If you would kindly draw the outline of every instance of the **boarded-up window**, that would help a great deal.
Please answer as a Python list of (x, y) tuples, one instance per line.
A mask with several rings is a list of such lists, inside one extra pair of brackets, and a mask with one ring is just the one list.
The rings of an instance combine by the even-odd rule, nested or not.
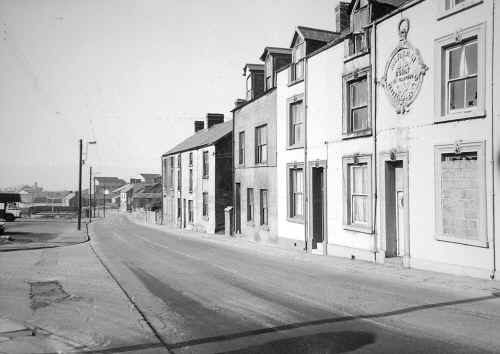
[(462, 153), (446, 153), (441, 155), (441, 181), (441, 193), (440, 197), (442, 214), (442, 229), (443, 235), (466, 239), (478, 240), (480, 236), (479, 226), (480, 226), (481, 169), (479, 165), (478, 156), (477, 152), (466, 152)]

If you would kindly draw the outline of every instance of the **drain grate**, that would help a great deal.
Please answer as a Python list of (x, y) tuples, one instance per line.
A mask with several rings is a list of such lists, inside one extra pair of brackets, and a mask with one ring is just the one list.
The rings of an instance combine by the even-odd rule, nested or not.
[(35, 310), (44, 307), (48, 306), (53, 303), (61, 301), (71, 296), (66, 292), (58, 281), (36, 281), (34, 282), (30, 282), (30, 290), (31, 308)]

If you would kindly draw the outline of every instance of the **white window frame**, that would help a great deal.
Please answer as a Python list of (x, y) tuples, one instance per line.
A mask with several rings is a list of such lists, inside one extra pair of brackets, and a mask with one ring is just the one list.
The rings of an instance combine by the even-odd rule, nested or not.
[[(343, 75), (343, 119), (342, 134), (345, 139), (368, 136), (372, 134), (372, 101), (371, 68), (367, 67), (360, 70)], [(367, 128), (365, 129), (353, 131), (352, 129), (351, 106), (350, 102), (351, 94), (351, 89), (350, 87), (351, 83), (358, 81), (364, 78), (366, 76), (367, 88)]]
[[(305, 119), (305, 107), (304, 94), (300, 94), (292, 97), (287, 100), (287, 149), (291, 149), (300, 148), (304, 147)], [(294, 104), (302, 104), (302, 113), (301, 132), (300, 141), (295, 141), (292, 145), (292, 116), (291, 112)]]
[[(443, 122), (464, 119), (485, 117), (485, 101), (486, 89), (485, 89), (486, 75), (485, 23), (479, 24), (457, 32), (449, 34), (435, 40), (434, 47), (434, 51), (435, 63), (434, 67), (436, 71), (434, 75), (434, 100), (435, 122)], [(477, 37), (477, 89), (478, 97), (476, 106), (453, 111), (449, 111), (448, 106), (448, 94), (447, 73), (448, 65), (447, 61), (448, 55), (448, 49)]]
[[(486, 222), (487, 202), (486, 177), (485, 141), (475, 141), (473, 142), (459, 142), (452, 144), (434, 145), (435, 195), (435, 239), (441, 241), (456, 243), (460, 244), (488, 248), (489, 248)], [(456, 153), (457, 149), (461, 152), (473, 152), (477, 153), (477, 159), (481, 169), (480, 178), (480, 189), (481, 193), (479, 219), (479, 240), (465, 239), (444, 234), (443, 229), (441, 199), (441, 158), (442, 154)]]
[(273, 59), (273, 55), (268, 54), (265, 60), (265, 86), (266, 90), (269, 90), (274, 87)]
[[(303, 163), (288, 163), (287, 166), (287, 220), (293, 222), (300, 223), (304, 223), (305, 205), (302, 206), (302, 215), (294, 215), (294, 203), (293, 201), (295, 193), (293, 191), (291, 174), (293, 170), (302, 170), (302, 180), (304, 181), (306, 171)], [(305, 187), (303, 182), (301, 187), (302, 191), (302, 201), (304, 204), (304, 199), (306, 196)]]
[[(290, 83), (293, 84), (304, 80), (305, 71), (306, 45), (305, 39), (295, 45), (292, 49), (292, 62), (290, 68), (291, 72), (290, 73)], [(299, 64), (303, 65), (302, 66), (302, 76), (298, 78), (297, 75), (297, 69), (296, 69)], [(301, 57), (297, 58), (297, 52), (299, 49), (299, 47), (303, 47), (301, 49), (303, 52)]]
[[(343, 172), (343, 225), (344, 229), (354, 231), (371, 234), (373, 233), (373, 182), (374, 182), (372, 166), (372, 155), (367, 154), (365, 155), (345, 156), (342, 158)], [(354, 223), (352, 219), (352, 201), (351, 168), (358, 166), (365, 165), (367, 169), (368, 184), (367, 189), (367, 200), (368, 208), (367, 223)]]
[(467, 0), (462, 3), (454, 5), (456, 0), (449, 0), (452, 5), (449, 9), (446, 9), (446, 0), (437, 0), (436, 3), (438, 8), (437, 10), (438, 14), (437, 19), (440, 20), (447, 17), (477, 5), (481, 4), (484, 0)]
[(255, 217), (255, 201), (254, 188), (247, 188), (247, 201), (246, 205), (247, 223), (253, 224)]

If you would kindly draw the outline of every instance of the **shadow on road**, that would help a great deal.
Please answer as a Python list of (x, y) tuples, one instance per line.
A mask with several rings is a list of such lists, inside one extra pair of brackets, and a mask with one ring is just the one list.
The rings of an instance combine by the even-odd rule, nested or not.
[[(291, 330), (312, 326), (332, 324), (342, 322), (382, 318), (442, 307), (478, 302), (500, 298), (500, 293), (492, 293), (491, 295), (466, 299), (413, 306), (390, 311), (371, 314), (351, 315), (314, 320), (310, 321), (291, 323), (273, 327), (268, 327), (252, 330), (194, 339), (175, 343), (168, 343), (168, 349), (172, 350), (192, 346), (231, 340), (254, 336)], [(358, 348), (346, 349), (348, 344), (352, 346), (356, 344), (362, 346), (375, 342), (375, 335), (365, 332), (357, 332), (343, 331), (281, 340), (231, 353), (304, 353), (315, 352), (340, 353)], [(168, 286), (155, 277), (149, 274), (142, 269), (130, 267), (129, 268), (153, 294), (174, 306), (174, 308), (181, 309), (186, 306), (192, 310), (187, 314), (195, 312), (195, 318), (209, 318), (214, 315), (213, 311), (206, 309), (200, 304)], [(296, 347), (304, 346), (302, 350), (291, 350)], [(313, 343), (321, 346), (316, 349), (312, 348)]]
[(367, 345), (375, 343), (376, 336), (370, 332), (356, 331), (340, 331), (338, 332), (322, 333), (274, 341), (260, 345), (254, 346), (239, 350), (227, 352), (224, 354), (255, 354), (278, 353), (296, 354), (315, 353), (327, 353), (332, 354), (343, 353), (355, 350)]

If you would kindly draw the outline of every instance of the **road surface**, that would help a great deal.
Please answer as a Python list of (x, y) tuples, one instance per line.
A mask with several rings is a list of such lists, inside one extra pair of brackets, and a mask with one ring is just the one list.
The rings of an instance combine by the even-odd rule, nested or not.
[(382, 276), (387, 267), (371, 266), (384, 271), (367, 272), (365, 264), (358, 272), (355, 266), (350, 270), (333, 267), (331, 258), (285, 252), (256, 251), (263, 246), (237, 246), (245, 241), (214, 241), (203, 237), (195, 238), (157, 230), (136, 224), (121, 216), (114, 216), (93, 225), (91, 236), (96, 250), (120, 284), (131, 297), (173, 353), (455, 353), (481, 353), (500, 352), (500, 298), (497, 294), (474, 289), (451, 291), (426, 286), (425, 281), (417, 283), (408, 278)]

